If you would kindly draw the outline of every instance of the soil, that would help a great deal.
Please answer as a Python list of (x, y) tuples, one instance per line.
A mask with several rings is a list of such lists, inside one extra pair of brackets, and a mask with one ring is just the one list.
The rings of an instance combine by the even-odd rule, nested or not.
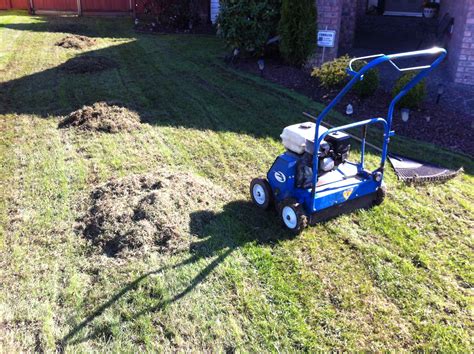
[[(114, 179), (92, 191), (89, 200), (90, 205), (86, 213), (78, 222), (77, 230), (96, 247), (102, 252), (111, 257), (126, 257), (145, 254), (151, 252), (174, 253), (190, 247), (192, 234), (199, 235), (202, 229), (213, 217), (216, 205), (227, 200), (227, 193), (206, 179), (187, 173), (156, 172), (152, 174), (134, 175), (120, 179)], [(204, 210), (209, 211), (205, 213), (199, 213), (200, 218), (193, 217), (191, 226), (191, 213)]]
[(98, 102), (90, 106), (85, 106), (78, 110), (71, 113), (58, 124), (58, 128), (74, 128), (85, 131), (94, 131), (110, 133), (117, 133), (121, 131), (132, 131), (140, 128), (141, 124), (140, 116), (135, 112), (124, 107), (103, 102)]
[(103, 56), (97, 56), (83, 55), (71, 59), (62, 65), (61, 69), (68, 73), (73, 74), (82, 74), (99, 72), (110, 69), (117, 68), (119, 67), (118, 63), (111, 59)]
[[(400, 111), (396, 110), (392, 127), (396, 134), (436, 144), (452, 150), (465, 153), (474, 156), (474, 131), (473, 127), (474, 117), (464, 112), (451, 110), (443, 106), (442, 97), (439, 104), (434, 103), (435, 98), (429, 98), (419, 109), (411, 112), (409, 121), (405, 124), (401, 119)], [(316, 101), (327, 104), (338, 94), (339, 90), (328, 90), (321, 87), (316, 79), (311, 77), (309, 70), (292, 67), (287, 65), (278, 59), (267, 59), (265, 63), (264, 78), (306, 95)], [(354, 108), (353, 120), (358, 120), (376, 117), (385, 117), (391, 100), (391, 94), (379, 88), (373, 96), (362, 101), (355, 95), (349, 92), (335, 108), (344, 115), (346, 107), (350, 102)], [(241, 59), (233, 64), (240, 70), (260, 75), (257, 65), (256, 59)]]
[(86, 36), (79, 35), (75, 35), (71, 34), (73, 35), (68, 35), (63, 38), (54, 45), (69, 49), (85, 49), (92, 46), (96, 44), (95, 40)]

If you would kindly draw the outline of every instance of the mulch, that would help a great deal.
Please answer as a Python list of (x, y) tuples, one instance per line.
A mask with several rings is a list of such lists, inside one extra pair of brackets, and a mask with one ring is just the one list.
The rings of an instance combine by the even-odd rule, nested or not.
[[(395, 111), (392, 127), (396, 134), (436, 144), (458, 152), (466, 153), (474, 157), (474, 117), (461, 111), (454, 111), (443, 106), (442, 97), (439, 104), (434, 103), (436, 98), (429, 97), (419, 109), (411, 112), (409, 122), (403, 123), (399, 110)], [(267, 59), (265, 63), (264, 78), (310, 97), (315, 101), (327, 104), (338, 94), (339, 90), (328, 90), (320, 87), (318, 81), (310, 76), (309, 70), (289, 66), (277, 59)], [(345, 115), (346, 106), (350, 103), (354, 108), (354, 113), (351, 117), (355, 120), (386, 116), (392, 95), (380, 87), (373, 97), (361, 100), (354, 94), (348, 93), (334, 109)], [(257, 65), (256, 59), (243, 58), (233, 64), (237, 68), (244, 71), (260, 75)]]

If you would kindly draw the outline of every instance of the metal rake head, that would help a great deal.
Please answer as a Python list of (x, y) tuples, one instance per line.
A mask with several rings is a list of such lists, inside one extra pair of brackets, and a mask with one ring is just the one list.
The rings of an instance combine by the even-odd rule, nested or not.
[(389, 159), (399, 179), (410, 184), (419, 184), (445, 181), (453, 178), (463, 171), (463, 167), (457, 170), (453, 170), (427, 163), (409, 159), (400, 156), (390, 155)]

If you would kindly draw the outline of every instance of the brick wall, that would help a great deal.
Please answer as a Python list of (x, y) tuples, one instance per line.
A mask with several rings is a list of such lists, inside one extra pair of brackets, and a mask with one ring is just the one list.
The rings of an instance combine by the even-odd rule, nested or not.
[[(474, 0), (441, 0), (440, 18), (447, 12), (454, 18), (454, 30), (448, 41), (448, 66), (451, 74), (455, 82), (472, 85), (474, 85)], [(357, 19), (362, 18), (366, 8), (367, 0), (315, 0), (317, 5), (318, 13), (318, 30), (322, 30), (327, 29), (336, 31), (336, 46), (333, 48), (325, 48), (324, 53), (324, 61), (331, 60), (348, 50), (352, 46)], [(323, 48), (318, 48), (312, 58), (308, 63), (308, 66), (320, 66), (323, 61)]]
[(354, 41), (356, 24), (358, 9), (358, 2), (353, 0), (342, 0), (341, 20), (340, 29), (339, 52), (341, 54), (347, 52), (352, 46)]
[(441, 16), (448, 12), (454, 19), (454, 24), (453, 33), (450, 37), (447, 47), (448, 51), (448, 64), (450, 72), (455, 82), (472, 85), (474, 85), (474, 0), (463, 0), (453, 1), (445, 0), (441, 2), (440, 15)]
[[(336, 31), (336, 43), (334, 48), (325, 48), (324, 53), (324, 61), (332, 60), (338, 55), (338, 46), (340, 34), (340, 30), (342, 10), (342, 2), (346, 0), (316, 0), (316, 4), (318, 13), (318, 30), (323, 30), (327, 29)], [(308, 66), (320, 66), (322, 63), (323, 48), (318, 47), (315, 52), (314, 56), (308, 61)]]
[(455, 78), (456, 82), (467, 84), (474, 85), (474, 0), (466, 0), (466, 20), (461, 46), (460, 54), (459, 58), (458, 69)]
[(356, 3), (356, 12), (357, 18), (361, 17), (362, 16), (366, 13), (368, 5), (368, 1), (366, 0), (357, 0)]
[[(324, 61), (328, 61), (334, 59), (340, 54), (344, 53), (351, 48), (354, 41), (356, 22), (358, 17), (358, 13), (365, 13), (366, 5), (366, 0), (315, 0), (318, 12), (318, 30), (323, 30), (327, 29), (336, 31), (336, 44), (334, 48), (325, 48), (324, 53)], [(321, 66), (323, 59), (323, 48), (318, 47), (315, 52), (314, 56), (308, 61), (308, 66)]]

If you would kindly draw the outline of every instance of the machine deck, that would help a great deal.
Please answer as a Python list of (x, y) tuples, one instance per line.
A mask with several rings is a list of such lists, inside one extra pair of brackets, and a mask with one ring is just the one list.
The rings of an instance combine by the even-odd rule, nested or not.
[(338, 166), (338, 168), (321, 176), (318, 180), (316, 191), (317, 197), (323, 197), (336, 192), (340, 190), (344, 190), (352, 186), (359, 184), (363, 180), (358, 174), (358, 169), (357, 165), (351, 162), (346, 161), (346, 162)]

